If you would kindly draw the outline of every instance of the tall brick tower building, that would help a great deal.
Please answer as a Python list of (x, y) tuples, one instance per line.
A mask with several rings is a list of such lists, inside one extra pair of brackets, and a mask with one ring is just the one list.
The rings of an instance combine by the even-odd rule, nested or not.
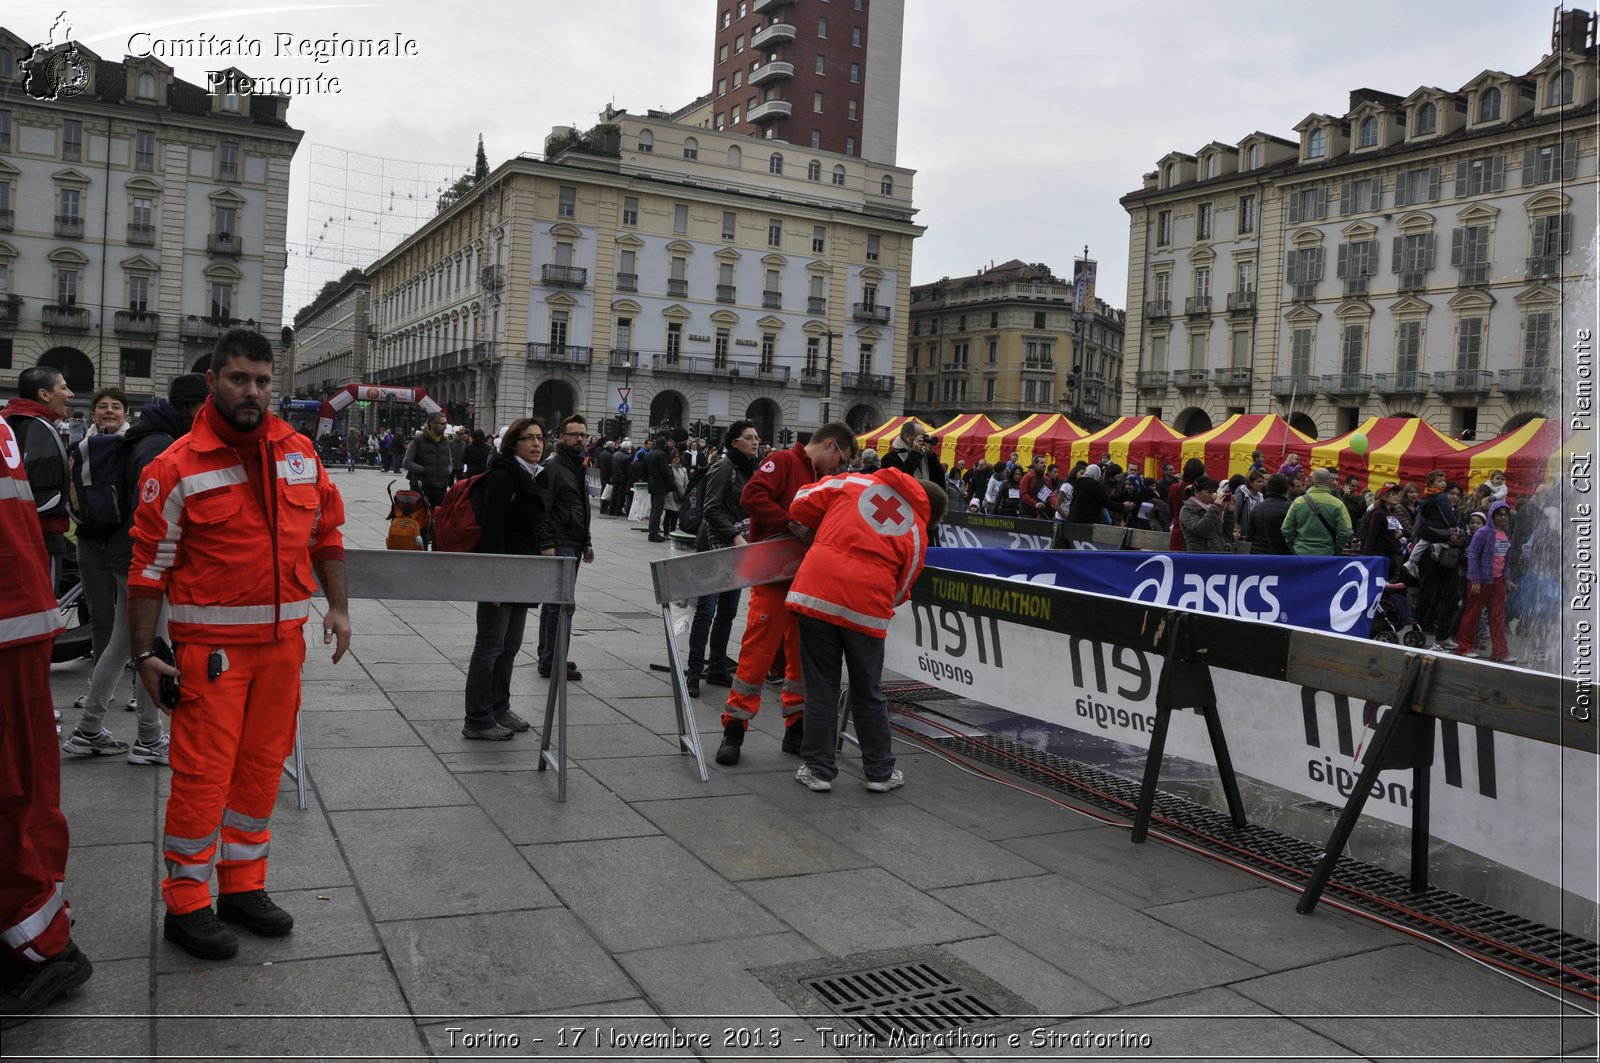
[(897, 143), (904, 0), (718, 0), (711, 86), (712, 127), (894, 165)]

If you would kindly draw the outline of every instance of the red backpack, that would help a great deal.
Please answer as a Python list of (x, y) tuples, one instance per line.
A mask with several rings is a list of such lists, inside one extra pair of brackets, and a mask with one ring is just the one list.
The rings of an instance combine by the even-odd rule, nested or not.
[(474, 552), (478, 549), (482, 535), (480, 508), (482, 492), (480, 484), (486, 474), (480, 473), (458, 481), (451, 486), (434, 514), (434, 544), (436, 550), (451, 552)]

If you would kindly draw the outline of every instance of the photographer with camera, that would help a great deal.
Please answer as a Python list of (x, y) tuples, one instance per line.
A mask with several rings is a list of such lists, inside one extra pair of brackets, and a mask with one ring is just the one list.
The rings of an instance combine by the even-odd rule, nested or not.
[(936, 484), (944, 484), (945, 470), (938, 459), (939, 439), (928, 435), (925, 428), (917, 421), (911, 421), (904, 426), (882, 462), (882, 467), (898, 469), (913, 477), (928, 480)]

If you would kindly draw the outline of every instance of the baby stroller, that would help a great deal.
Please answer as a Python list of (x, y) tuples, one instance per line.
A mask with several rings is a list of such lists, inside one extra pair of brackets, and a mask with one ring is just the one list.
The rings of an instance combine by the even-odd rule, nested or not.
[(1395, 644), (1402, 643), (1411, 648), (1424, 648), (1428, 643), (1428, 638), (1417, 623), (1403, 582), (1388, 582), (1380, 599), (1378, 609), (1372, 620), (1370, 637), (1377, 641)]
[(388, 514), (389, 528), (385, 542), (386, 550), (424, 550), (432, 519), (431, 508), (426, 497), (419, 491), (408, 489), (394, 491), (394, 480), (386, 488), (392, 503)]

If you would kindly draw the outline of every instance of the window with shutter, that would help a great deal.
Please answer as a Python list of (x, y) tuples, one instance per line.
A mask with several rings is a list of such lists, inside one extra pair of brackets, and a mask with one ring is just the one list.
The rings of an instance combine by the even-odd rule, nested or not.
[(1529, 368), (1544, 368), (1550, 364), (1553, 313), (1541, 311), (1528, 314), (1524, 324), (1523, 366)]
[(1462, 371), (1478, 370), (1481, 364), (1484, 319), (1478, 316), (1462, 317), (1458, 324), (1458, 343), (1456, 369)]
[(1358, 374), (1363, 372), (1365, 331), (1365, 326), (1360, 324), (1348, 324), (1344, 327), (1341, 360), (1341, 374)]
[(1292, 332), (1290, 375), (1303, 376), (1311, 374), (1314, 343), (1314, 332), (1311, 328), (1301, 327)]
[(1394, 371), (1398, 374), (1411, 374), (1418, 372), (1421, 348), (1422, 321), (1403, 321), (1397, 326)]

